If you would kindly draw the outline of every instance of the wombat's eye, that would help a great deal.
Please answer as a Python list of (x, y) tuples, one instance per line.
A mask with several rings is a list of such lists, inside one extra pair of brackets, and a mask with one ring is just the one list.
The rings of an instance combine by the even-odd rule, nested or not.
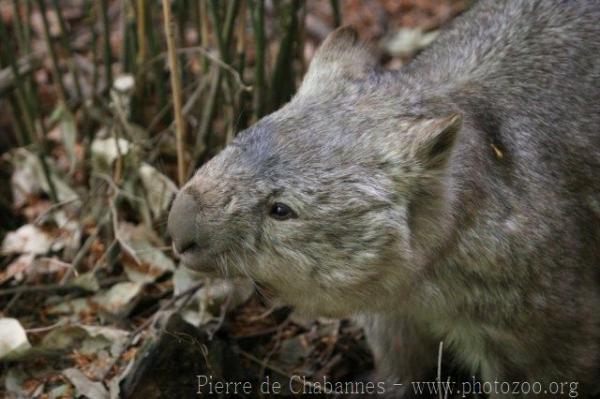
[(282, 203), (274, 203), (270, 210), (270, 216), (278, 220), (285, 220), (297, 217), (296, 213), (288, 206)]

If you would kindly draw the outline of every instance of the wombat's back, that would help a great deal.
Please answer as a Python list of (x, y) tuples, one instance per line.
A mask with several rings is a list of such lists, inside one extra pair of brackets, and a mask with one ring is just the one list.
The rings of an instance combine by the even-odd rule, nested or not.
[(482, 0), (468, 13), (455, 21), (436, 43), (406, 68), (406, 72), (431, 83), (430, 90), (453, 95), (464, 101), (473, 96), (486, 98), (496, 104), (500, 110), (521, 111), (531, 118), (543, 119), (554, 126), (561, 115), (577, 115), (585, 127), (586, 118), (599, 118), (597, 103), (600, 93), (600, 4), (595, 1), (543, 0), (532, 0), (494, 1)]
[[(468, 13), (453, 24), (436, 43), (405, 69), (405, 73), (419, 82), (418, 98), (428, 100), (442, 98), (465, 115), (465, 124), (468, 128), (457, 150), (455, 173), (467, 169), (466, 175), (480, 175), (484, 166), (489, 191), (503, 192), (500, 188), (529, 194), (528, 200), (544, 213), (552, 216), (562, 205), (571, 207), (568, 212), (577, 212), (581, 207), (593, 210), (595, 216), (600, 216), (600, 179), (596, 178), (600, 167), (600, 1), (540, 0), (516, 0), (505, 2), (482, 0)], [(486, 157), (475, 159), (468, 155), (470, 146), (490, 147), (497, 156), (493, 164), (486, 164)]]
[[(464, 115), (464, 123), (449, 168), (449, 177), (454, 195), (451, 201), (456, 223), (450, 237), (440, 249), (441, 257), (434, 269), (440, 311), (431, 321), (449, 343), (461, 348), (467, 362), (480, 362), (484, 374), (501, 368), (553, 378), (564, 377), (590, 381), (600, 377), (600, 317), (597, 311), (600, 301), (600, 113), (600, 1), (515, 0), (505, 2), (483, 1), (471, 12), (456, 21), (440, 39), (403, 71), (418, 83), (418, 98), (408, 102), (448, 106)], [(482, 347), (469, 351), (474, 341), (481, 342), (490, 353), (499, 352), (507, 358), (495, 364), (485, 362)], [(468, 330), (455, 322), (456, 318), (478, 320)]]

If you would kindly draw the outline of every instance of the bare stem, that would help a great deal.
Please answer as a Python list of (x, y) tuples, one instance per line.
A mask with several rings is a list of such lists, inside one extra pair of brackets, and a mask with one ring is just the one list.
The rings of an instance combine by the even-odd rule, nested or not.
[[(198, 38), (198, 44), (203, 47), (207, 47), (208, 43), (208, 20), (206, 6), (206, 0), (198, 0), (196, 4), (197, 11), (196, 22), (196, 27)], [(208, 71), (208, 62), (205, 58), (200, 60), (202, 67), (202, 72), (205, 73)]]
[[(164, 107), (168, 104), (166, 82), (162, 77), (163, 73), (163, 67), (157, 63), (153, 63), (153, 75), (156, 91), (158, 95), (158, 103), (160, 108)], [(157, 38), (157, 34), (154, 29), (146, 29), (146, 32), (148, 40), (148, 49), (150, 53), (150, 57), (157, 57), (161, 50), (161, 46)], [(149, 21), (153, 21), (154, 18), (153, 7), (149, 6), (146, 9), (146, 17)]]
[[(21, 77), (16, 57), (16, 52), (12, 46), (12, 42), (9, 40), (6, 28), (0, 17), (0, 41), (5, 45), (1, 48), (5, 51), (0, 51), (0, 66), (9, 64), (15, 79), (16, 89), (16, 98), (20, 109), (24, 116), (24, 124), (30, 140), (36, 140), (37, 148), (37, 154), (42, 166), (43, 172), (49, 188), (49, 193), (52, 200), (57, 203), (57, 196), (54, 184), (45, 157), (45, 139), (43, 126), (40, 128), (43, 118), (40, 117), (36, 123), (34, 115), (37, 115), (37, 107), (32, 107), (35, 102), (29, 103), (26, 99), (26, 90), (25, 85)], [(37, 96), (32, 95), (33, 99)]]
[(138, 64), (140, 67), (147, 58), (148, 51), (148, 47), (146, 35), (146, 0), (137, 0), (136, 4), (137, 10), (137, 31), (139, 48), (138, 51)]
[(265, 115), (265, 95), (266, 91), (265, 82), (265, 47), (266, 49), (264, 26), (264, 0), (248, 0), (248, 4), (251, 12), (255, 46), (255, 58), (254, 69), (255, 73), (254, 84), (254, 114), (256, 120)]
[(141, 324), (131, 332), (127, 341), (123, 346), (120, 352), (113, 360), (103, 376), (102, 380), (106, 379), (113, 367), (119, 363), (123, 355), (126, 351), (133, 343), (139, 334), (143, 332), (147, 329), (154, 326), (157, 322), (161, 314), (167, 310), (175, 306), (180, 299), (191, 297), (194, 294), (204, 285), (203, 281), (194, 284), (178, 294), (174, 294), (169, 300), (160, 305), (159, 309), (155, 312), (153, 316), (148, 318)]
[(294, 46), (297, 42), (298, 36), (298, 11), (301, 5), (300, 0), (292, 0), (287, 6), (282, 15), (282, 28), (284, 35), (281, 41), (273, 74), (271, 89), (271, 100), (269, 106), (272, 111), (290, 99), (295, 89), (293, 64)]
[(69, 69), (73, 77), (74, 84), (77, 96), (79, 101), (83, 101), (83, 97), (80, 79), (79, 71), (75, 62), (74, 57), (74, 53), (71, 46), (67, 36), (67, 30), (65, 21), (59, 4), (59, 0), (52, 0), (53, 7), (57, 15), (58, 20), (61, 32), (60, 33), (60, 37), (62, 46), (67, 52), (69, 60)]
[(186, 175), (184, 153), (185, 130), (186, 128), (182, 112), (181, 83), (181, 78), (179, 74), (178, 67), (175, 39), (170, 4), (169, 0), (162, 0), (165, 31), (167, 42), (168, 56), (171, 80), (172, 92), (176, 130), (178, 178), (180, 187), (185, 183)]
[(334, 22), (334, 26), (337, 27), (341, 26), (342, 22), (342, 16), (340, 8), (340, 4), (339, 0), (330, 0), (331, 6), (333, 12)]
[(113, 78), (112, 75), (111, 50), (110, 41), (110, 30), (108, 14), (108, 0), (100, 0), (100, 12), (102, 20), (103, 31), (104, 57), (104, 62), (106, 83), (106, 87), (109, 89), (112, 85)]
[(62, 73), (61, 75), (58, 56), (52, 42), (50, 29), (45, 2), (44, 0), (37, 0), (38, 5), (42, 19), (43, 25), (44, 37), (52, 63), (51, 63), (54, 76), (57, 86), (57, 91), (59, 99), (65, 105), (68, 97), (62, 78)]

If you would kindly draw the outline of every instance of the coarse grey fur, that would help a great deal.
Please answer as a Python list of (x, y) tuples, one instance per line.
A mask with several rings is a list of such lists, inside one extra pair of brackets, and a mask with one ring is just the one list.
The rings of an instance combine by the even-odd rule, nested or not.
[[(296, 96), (283, 108), (259, 121), (197, 172), (177, 197), (168, 226), (185, 263), (192, 268), (246, 276), (271, 289), (285, 301), (310, 313), (339, 317), (354, 316), (364, 324), (382, 377), (406, 383), (423, 378), (436, 365), (439, 340), (473, 373), (480, 373), (484, 381), (579, 382), (579, 395), (598, 391), (600, 378), (600, 2), (589, 0), (482, 1), (454, 22), (429, 49), (400, 71), (381, 71), (369, 46), (359, 42), (352, 28), (337, 29), (319, 49)], [(278, 221), (268, 215), (274, 201), (288, 204), (298, 217)]]

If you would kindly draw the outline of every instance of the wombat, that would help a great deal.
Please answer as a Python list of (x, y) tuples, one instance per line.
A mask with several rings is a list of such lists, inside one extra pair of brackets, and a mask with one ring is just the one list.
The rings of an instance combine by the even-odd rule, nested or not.
[(247, 276), (299, 310), (332, 317), (354, 317), (364, 326), (381, 378), (404, 384), (423, 379), (436, 366), (440, 340), (462, 366), (485, 381), (539, 383), (545, 390), (536, 396), (549, 396), (548, 384), (571, 382), (580, 396), (599, 391), (600, 379), (600, 2), (556, 0), (482, 1), (453, 22), (430, 47), (399, 71), (382, 70), (370, 45), (361, 42), (352, 28), (344, 27), (332, 32), (316, 53), (299, 90), (289, 103), (240, 134), (227, 148), (200, 168), (175, 198), (167, 225), (182, 262), (192, 269), (219, 272), (227, 276)]

